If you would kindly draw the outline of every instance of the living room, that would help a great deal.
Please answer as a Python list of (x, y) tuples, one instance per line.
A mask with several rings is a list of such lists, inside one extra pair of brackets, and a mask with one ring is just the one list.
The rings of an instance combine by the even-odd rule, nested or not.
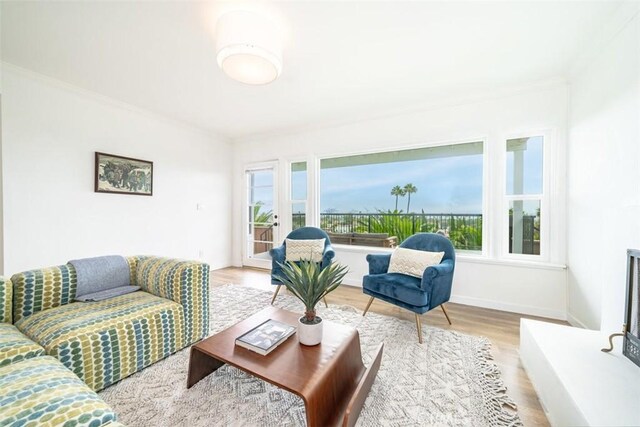
[[(303, 314), (293, 291), (271, 275), (277, 250), (295, 230), (311, 227), (324, 231), (335, 265), (346, 267), (340, 286), (316, 306), (320, 316), (358, 331), (367, 392), (347, 424), (376, 425), (640, 425), (637, 411), (629, 409), (640, 393), (640, 369), (621, 350), (623, 339), (613, 338), (614, 352), (602, 353), (611, 333), (631, 333), (633, 264), (629, 249), (640, 249), (640, 1), (476, 1), (142, 2), (4, 1), (0, 3), (1, 47), (1, 187), (0, 270), (12, 291), (10, 323), (54, 357), (27, 318), (36, 316), (20, 283), (22, 273), (64, 265), (80, 275), (84, 265), (73, 261), (118, 254), (125, 257), (132, 278), (122, 280), (158, 297), (180, 300), (157, 285), (178, 265), (203, 283), (208, 301), (161, 306), (198, 330), (126, 374), (100, 383), (80, 378), (113, 412), (101, 425), (310, 425), (310, 410), (291, 388), (274, 386), (277, 381), (226, 366), (187, 388), (190, 349), (258, 311), (275, 307)], [(391, 257), (424, 232), (451, 243), (455, 256), (446, 301), (415, 311), (367, 288), (377, 257)], [(131, 163), (126, 187), (114, 164)], [(194, 262), (167, 265), (143, 256)], [(371, 373), (380, 343), (383, 347), (378, 371)], [(67, 282), (65, 266), (53, 280)]]

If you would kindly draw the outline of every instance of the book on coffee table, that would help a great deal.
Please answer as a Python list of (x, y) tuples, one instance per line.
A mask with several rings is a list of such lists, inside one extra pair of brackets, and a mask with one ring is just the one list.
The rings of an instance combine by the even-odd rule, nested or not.
[(288, 338), (296, 332), (296, 328), (288, 324), (274, 320), (269, 319), (239, 337), (235, 340), (235, 344), (253, 351), (262, 355), (267, 355)]

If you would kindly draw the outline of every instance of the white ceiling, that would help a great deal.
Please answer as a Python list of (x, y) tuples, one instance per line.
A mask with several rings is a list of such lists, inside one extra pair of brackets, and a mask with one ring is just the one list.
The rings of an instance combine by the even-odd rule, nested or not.
[(620, 4), (616, 2), (402, 2), (398, 1), (378, 2), (281, 2), (250, 4), (250, 8), (262, 7), (279, 22), (285, 34), (284, 68), (281, 77), (269, 86), (247, 86), (228, 79), (216, 66), (213, 34), (216, 17), (227, 8), (237, 7), (239, 2), (1, 2), (2, 60), (101, 94), (236, 139), (259, 133), (272, 133), (364, 118), (462, 93), (530, 83), (565, 76), (573, 60)]

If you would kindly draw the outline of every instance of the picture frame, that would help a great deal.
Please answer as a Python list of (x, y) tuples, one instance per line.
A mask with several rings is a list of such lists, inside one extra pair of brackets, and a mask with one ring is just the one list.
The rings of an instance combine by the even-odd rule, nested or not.
[(153, 196), (153, 162), (149, 161), (122, 156), (100, 152), (95, 152), (95, 175), (94, 192), (101, 193)]

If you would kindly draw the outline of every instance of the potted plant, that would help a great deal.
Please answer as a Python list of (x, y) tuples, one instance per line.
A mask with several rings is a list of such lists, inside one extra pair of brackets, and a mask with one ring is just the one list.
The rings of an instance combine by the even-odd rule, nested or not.
[(298, 263), (279, 263), (282, 269), (280, 274), (276, 278), (305, 305), (305, 315), (299, 318), (298, 333), (299, 342), (305, 345), (312, 346), (320, 343), (323, 335), (323, 327), (322, 320), (316, 313), (316, 305), (328, 294), (338, 287), (347, 273), (347, 267), (335, 264), (322, 268), (320, 263), (308, 260), (303, 260)]

